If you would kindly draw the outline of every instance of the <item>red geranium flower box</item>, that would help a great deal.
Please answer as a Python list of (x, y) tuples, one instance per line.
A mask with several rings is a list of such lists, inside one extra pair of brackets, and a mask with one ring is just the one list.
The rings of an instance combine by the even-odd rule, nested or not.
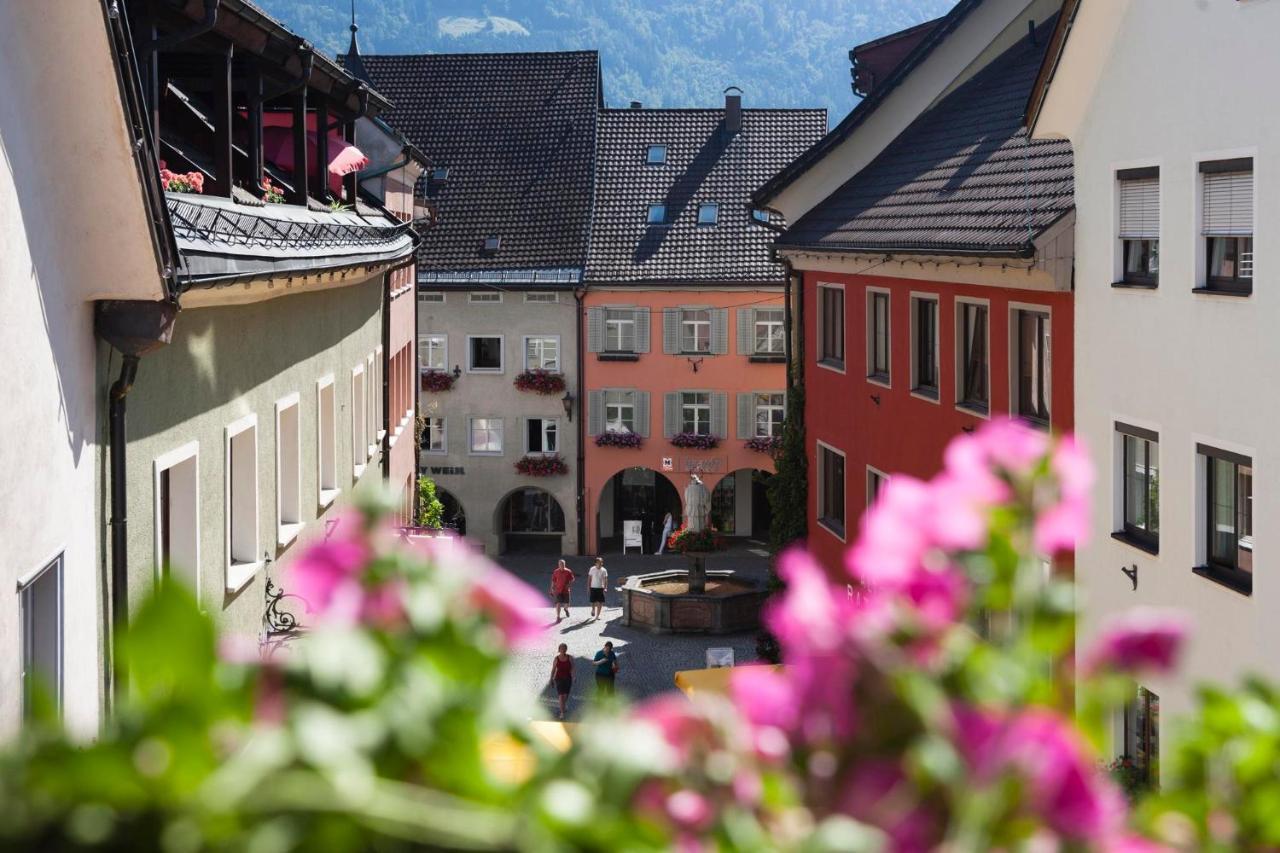
[(548, 395), (561, 393), (567, 388), (563, 375), (558, 372), (539, 369), (523, 371), (515, 377), (514, 384), (519, 390)]

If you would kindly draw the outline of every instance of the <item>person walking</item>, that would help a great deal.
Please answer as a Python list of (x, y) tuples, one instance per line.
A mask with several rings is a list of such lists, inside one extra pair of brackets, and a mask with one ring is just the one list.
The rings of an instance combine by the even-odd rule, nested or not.
[(668, 540), (673, 531), (674, 521), (672, 514), (668, 511), (665, 515), (663, 520), (662, 531), (659, 546), (656, 552), (659, 555), (663, 554)]
[(564, 720), (566, 712), (568, 699), (572, 689), (573, 659), (567, 654), (567, 644), (561, 643), (558, 647), (558, 653), (553, 659), (551, 673), (551, 682), (557, 691), (559, 706), (559, 719)]
[(594, 659), (596, 667), (595, 675), (598, 695), (613, 695), (615, 691), (615, 685), (616, 675), (619, 670), (618, 657), (614, 651), (612, 642), (605, 642), (603, 648), (595, 654)]
[(608, 585), (608, 573), (602, 557), (597, 557), (594, 563), (588, 572), (589, 588), (589, 597), (592, 619), (598, 621), (606, 602), (606, 592)]
[(565, 561), (561, 558), (551, 577), (550, 592), (555, 602), (556, 610), (556, 622), (560, 621), (562, 607), (564, 612), (564, 618), (569, 618), (569, 611), (571, 587), (576, 576), (574, 572), (568, 568)]

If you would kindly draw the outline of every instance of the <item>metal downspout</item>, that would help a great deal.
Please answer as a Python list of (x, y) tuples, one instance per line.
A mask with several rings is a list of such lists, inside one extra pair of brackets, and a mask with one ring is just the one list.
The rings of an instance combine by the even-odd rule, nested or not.
[[(135, 380), (140, 359), (138, 355), (125, 355), (118, 378), (109, 390), (110, 501), (111, 509), (110, 529), (111, 549), (111, 620), (115, 638), (121, 636), (128, 623), (127, 497), (126, 480), (126, 398)], [(126, 670), (120, 656), (112, 654), (111, 695), (117, 701), (126, 687)]]
[(585, 514), (585, 446), (586, 434), (585, 401), (583, 395), (584, 371), (585, 367), (583, 331), (584, 318), (583, 313), (583, 305), (584, 289), (575, 289), (574, 296), (577, 305), (575, 334), (577, 346), (577, 394), (579, 418), (577, 430), (576, 489), (578, 554), (582, 556), (585, 552), (586, 519)]
[(392, 357), (390, 346), (390, 322), (392, 274), (389, 270), (383, 276), (381, 337), (383, 354), (379, 368), (381, 374), (382, 416), (382, 429), (383, 435), (381, 440), (382, 466), (382, 476), (384, 483), (389, 483), (390, 471), (390, 427), (392, 415), (390, 411), (390, 379), (387, 368)]

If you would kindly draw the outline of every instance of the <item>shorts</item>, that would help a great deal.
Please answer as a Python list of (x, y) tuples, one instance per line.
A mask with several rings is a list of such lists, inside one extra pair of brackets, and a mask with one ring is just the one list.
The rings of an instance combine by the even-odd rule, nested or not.
[(615, 677), (612, 675), (606, 676), (597, 674), (595, 678), (598, 693), (611, 695), (615, 693)]
[(555, 599), (556, 603), (566, 605), (570, 604), (570, 595), (568, 591), (560, 593), (555, 593)]
[(605, 603), (605, 589), (592, 587), (589, 591), (589, 601), (592, 603)]
[(555, 679), (555, 686), (558, 695), (565, 696), (570, 694), (572, 685), (572, 678), (559, 679)]

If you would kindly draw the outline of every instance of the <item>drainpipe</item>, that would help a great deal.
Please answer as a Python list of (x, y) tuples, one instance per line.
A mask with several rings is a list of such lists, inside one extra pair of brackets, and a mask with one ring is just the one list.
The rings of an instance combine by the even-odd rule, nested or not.
[(576, 488), (578, 555), (583, 555), (585, 551), (586, 522), (585, 513), (585, 450), (586, 432), (585, 399), (583, 395), (585, 358), (584, 353), (583, 326), (584, 322), (583, 307), (584, 289), (576, 287), (574, 294), (577, 310), (575, 319), (576, 327), (575, 332), (577, 348), (577, 382), (576, 386), (579, 412), (577, 432)]
[(392, 356), (390, 345), (390, 321), (392, 274), (389, 270), (383, 275), (381, 337), (383, 354), (379, 368), (382, 379), (380, 392), (382, 396), (382, 422), (381, 461), (383, 483), (389, 483), (390, 473), (390, 431), (393, 414), (390, 410), (390, 379), (387, 368)]

